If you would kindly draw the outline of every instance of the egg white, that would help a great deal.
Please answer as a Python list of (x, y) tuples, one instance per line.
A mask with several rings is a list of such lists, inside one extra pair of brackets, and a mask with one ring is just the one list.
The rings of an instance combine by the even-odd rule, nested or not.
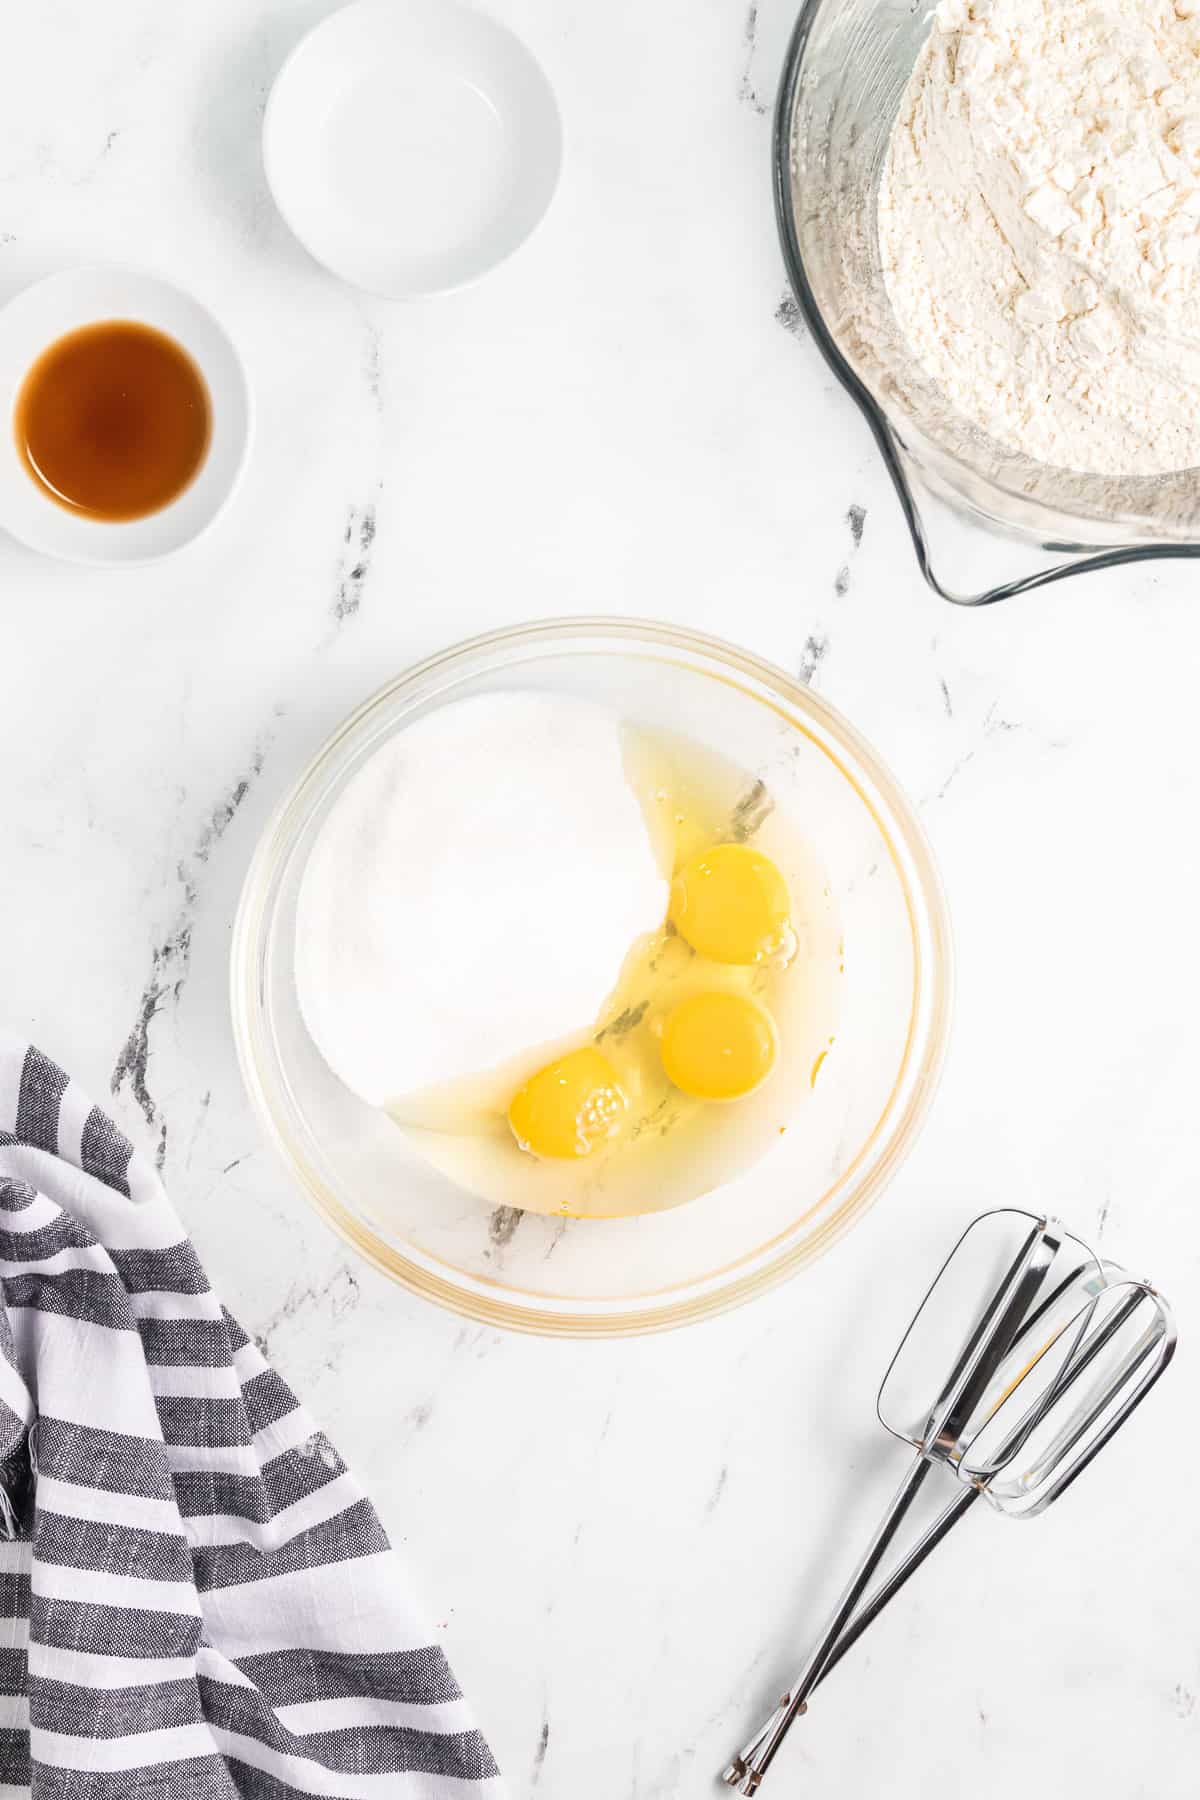
[[(666, 872), (713, 841), (750, 841), (776, 863), (788, 884), (795, 944), (788, 963), (739, 968), (698, 958), (677, 936), (653, 934), (632, 946), (604, 1009), (572, 1034), (536, 1045), (499, 1067), (393, 1101), (386, 1109), (416, 1150), (460, 1186), (497, 1205), (573, 1217), (619, 1217), (664, 1210), (708, 1193), (743, 1173), (802, 1123), (824, 1060), (835, 1046), (841, 975), (841, 926), (819, 862), (792, 822), (773, 810), (770, 795), (741, 769), (686, 739), (632, 732), (626, 764)], [(750, 994), (772, 1013), (778, 1033), (778, 1059), (768, 1079), (753, 1093), (730, 1103), (699, 1103), (669, 1085), (658, 1062), (654, 1030), (669, 1007), (696, 992), (716, 987)], [(557, 1056), (591, 1042), (610, 1057), (631, 1103), (621, 1132), (586, 1158), (539, 1159), (517, 1146), (506, 1117), (509, 1100), (526, 1079)], [(655, 969), (647, 967), (647, 945), (656, 950)]]

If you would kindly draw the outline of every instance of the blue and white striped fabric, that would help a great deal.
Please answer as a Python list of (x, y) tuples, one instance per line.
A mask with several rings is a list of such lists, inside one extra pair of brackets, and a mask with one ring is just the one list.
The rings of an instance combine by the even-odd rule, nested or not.
[(54, 1064), (27, 1046), (0, 1040), (0, 1722), (0, 1800), (350, 1800), (495, 1800), (504, 1791), (443, 1655), (414, 1614), (379, 1519), (340, 1457), (215, 1297), (152, 1167)]

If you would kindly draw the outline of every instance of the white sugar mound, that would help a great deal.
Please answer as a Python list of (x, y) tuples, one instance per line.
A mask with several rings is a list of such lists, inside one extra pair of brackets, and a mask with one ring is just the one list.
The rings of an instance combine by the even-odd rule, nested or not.
[(486, 1071), (539, 1045), (587, 1028), (602, 1006), (636, 937), (662, 924), (668, 886), (656, 863), (641, 807), (624, 773), (621, 719), (599, 705), (531, 691), (480, 695), (445, 706), (397, 734), (349, 783), (320, 831), (302, 879), (296, 920), (295, 975), (300, 1007), (309, 1033), (334, 1074), (369, 1104), (381, 1105), (435, 1084)]

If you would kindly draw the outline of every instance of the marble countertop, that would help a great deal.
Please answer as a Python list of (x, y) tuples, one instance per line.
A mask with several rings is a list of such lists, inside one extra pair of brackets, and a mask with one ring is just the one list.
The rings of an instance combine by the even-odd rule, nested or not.
[[(565, 177), (550, 216), (522, 252), (473, 291), (406, 308), (351, 293), (312, 264), (274, 213), (259, 166), (258, 125), (273, 72), (325, 0), (210, 0), (203, 6), (45, 0), (9, 15), (0, 85), (0, 299), (68, 260), (127, 259), (172, 275), (218, 309), (249, 359), (261, 419), (252, 469), (236, 507), (208, 539), (162, 567), (83, 573), (0, 543), (4, 843), (0, 941), (4, 1017), (83, 1078), (157, 1157), (217, 1287), (361, 1471), (404, 1550), (517, 1796), (553, 1800), (686, 1800), (713, 1792), (713, 1774), (791, 1672), (904, 1460), (873, 1422), (873, 1386), (932, 1261), (971, 1213), (1004, 1201), (1050, 1207), (1161, 1284), (1180, 1313), (1182, 1348), (1171, 1376), (1085, 1482), (1036, 1526), (973, 1515), (821, 1695), (773, 1777), (781, 1795), (1047, 1792), (1103, 1800), (1184, 1800), (1194, 1794), (1200, 1747), (1200, 1537), (1193, 1518), (1200, 1260), (1196, 1183), (1200, 935), (1196, 920), (1200, 767), (1193, 736), (1200, 614), (1194, 568), (1159, 564), (1094, 576), (979, 613), (955, 611), (925, 589), (874, 445), (787, 305), (770, 209), (768, 106), (790, 18), (787, 4), (561, 6), (549, 0), (494, 0), (546, 63), (564, 108)], [(957, 1025), (942, 1090), (918, 1147), (879, 1206), (832, 1254), (788, 1287), (717, 1322), (660, 1338), (577, 1346), (502, 1335), (434, 1311), (359, 1263), (313, 1216), (262, 1140), (240, 1087), (225, 998), (230, 925), (246, 861), (271, 808), (333, 724), (387, 675), (456, 638), (522, 618), (601, 611), (658, 616), (733, 637), (812, 682), (870, 737), (918, 802), (948, 885), (960, 956)]]

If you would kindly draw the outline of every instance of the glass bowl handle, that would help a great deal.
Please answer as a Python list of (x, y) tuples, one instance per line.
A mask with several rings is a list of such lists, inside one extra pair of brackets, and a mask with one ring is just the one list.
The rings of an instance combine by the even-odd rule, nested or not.
[[(1116, 546), (1099, 550), (1066, 542), (1033, 543), (959, 501), (948, 499), (928, 477), (916, 458), (908, 452), (889, 424), (877, 417), (872, 422), (901, 503), (921, 570), (927, 582), (943, 599), (960, 606), (983, 606), (1024, 593), (1076, 574), (1151, 559), (1195, 555), (1194, 548), (1173, 544)], [(982, 588), (977, 585), (982, 568), (986, 568), (989, 584)]]

